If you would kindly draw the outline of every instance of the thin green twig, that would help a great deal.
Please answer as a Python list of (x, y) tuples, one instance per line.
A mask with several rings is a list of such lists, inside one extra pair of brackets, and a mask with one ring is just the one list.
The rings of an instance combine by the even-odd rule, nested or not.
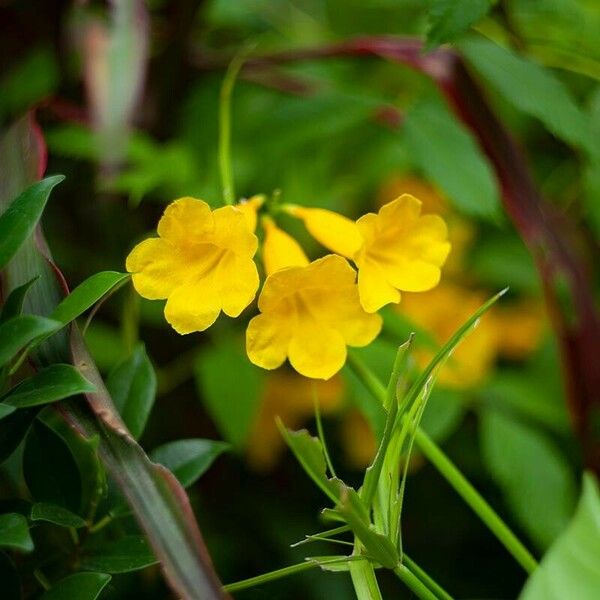
[(434, 580), (413, 560), (405, 554), (403, 557), (403, 562), (408, 569), (415, 575), (441, 600), (454, 600), (451, 596)]
[(367, 561), (362, 557), (347, 556), (328, 560), (318, 560), (317, 558), (307, 559), (307, 561), (276, 570), (257, 576), (222, 586), (226, 592), (236, 592), (279, 579), (321, 566), (337, 564), (356, 561)]
[(432, 591), (414, 574), (404, 565), (400, 565), (394, 569), (394, 572), (402, 582), (422, 600), (440, 600), (438, 596)]
[(245, 61), (247, 54), (247, 49), (235, 56), (229, 65), (227, 70), (220, 90), (219, 111), (219, 127), (218, 150), (219, 166), (224, 204), (231, 205), (235, 202), (235, 186), (233, 176), (231, 158), (231, 99), (236, 79)]
[(322, 446), (324, 456), (329, 470), (332, 477), (337, 478), (337, 475), (330, 456), (326, 442), (323, 429), (318, 395), (316, 387), (316, 383), (312, 380), (312, 389), (314, 409), (318, 436)]

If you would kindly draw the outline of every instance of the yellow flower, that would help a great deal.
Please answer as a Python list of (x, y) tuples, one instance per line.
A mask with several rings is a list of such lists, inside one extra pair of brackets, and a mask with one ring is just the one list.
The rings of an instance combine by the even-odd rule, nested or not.
[(126, 269), (133, 274), (133, 285), (139, 294), (148, 299), (168, 299), (165, 308), (165, 317), (175, 330), (182, 334), (205, 330), (214, 323), (221, 311), (232, 317), (238, 316), (253, 300), (259, 284), (258, 272), (253, 259), (258, 243), (256, 236), (250, 232), (243, 212), (229, 205), (212, 211), (206, 202), (185, 196), (175, 201), (167, 207), (157, 229), (160, 237), (147, 239), (136, 246), (126, 259)]
[(264, 202), (265, 200), (265, 196), (261, 194), (253, 196), (247, 200), (243, 200), (238, 204), (236, 206), (244, 215), (246, 219), (248, 227), (253, 234), (255, 232), (257, 223), (257, 215), (258, 211)]
[(305, 266), (309, 264), (309, 261), (301, 247), (295, 239), (278, 227), (270, 217), (264, 217), (262, 221), (265, 234), (262, 250), (262, 256), (266, 274), (269, 275), (283, 268), (294, 266)]
[(305, 266), (294, 266), (277, 270), (267, 278), (258, 301), (258, 306), (261, 313), (250, 321), (246, 336), (247, 353), (253, 363), (266, 369), (273, 369), (281, 365), (287, 357), (298, 372), (308, 377), (327, 380), (342, 368), (346, 358), (346, 346), (365, 346), (375, 338), (381, 329), (381, 317), (367, 314), (360, 305), (354, 271), (343, 257), (328, 255)]
[(286, 212), (303, 221), (307, 229), (314, 239), (333, 252), (352, 259), (362, 246), (363, 240), (359, 230), (354, 221), (333, 211), (317, 208), (307, 208), (295, 205), (285, 205)]
[(438, 214), (443, 217), (448, 227), (448, 240), (451, 245), (452, 251), (444, 265), (445, 275), (458, 275), (465, 270), (464, 264), (467, 252), (475, 237), (475, 228), (473, 224), (454, 211), (446, 198), (439, 189), (426, 181), (410, 175), (399, 176), (393, 177), (383, 185), (379, 191), (377, 201), (379, 207), (403, 194), (410, 194), (422, 201), (422, 214)]
[(377, 214), (369, 213), (360, 218), (355, 224), (340, 215), (320, 209), (299, 209), (295, 207), (287, 208), (290, 213), (302, 219), (313, 236), (326, 247), (353, 260), (358, 268), (358, 285), (361, 304), (367, 312), (372, 313), (389, 303), (399, 303), (401, 291), (421, 292), (431, 289), (438, 284), (441, 273), (440, 269), (450, 250), (450, 245), (447, 241), (447, 229), (443, 220), (437, 215), (421, 215), (421, 202), (409, 194), (405, 194), (380, 208)]

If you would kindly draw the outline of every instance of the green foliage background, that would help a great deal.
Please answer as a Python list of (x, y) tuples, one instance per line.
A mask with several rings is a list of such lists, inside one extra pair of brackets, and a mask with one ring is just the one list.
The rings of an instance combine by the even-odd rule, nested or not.
[[(142, 93), (129, 120), (91, 131), (92, 107), (82, 82), (89, 67), (81, 43), (88, 21), (106, 13), (101, 2), (83, 6), (22, 0), (4, 2), (0, 10), (0, 118), (5, 126), (34, 106), (49, 148), (48, 174), (64, 173), (67, 179), (55, 189), (44, 213), (44, 230), (56, 262), (73, 286), (102, 271), (94, 299), (116, 286), (87, 328), (85, 338), (127, 425), (154, 459), (169, 465), (188, 489), (217, 572), (224, 582), (234, 581), (302, 560), (304, 552), (289, 545), (318, 528), (319, 494), (302, 475), (289, 454), (267, 475), (252, 470), (244, 457), (269, 376), (250, 364), (243, 353), (243, 326), (223, 318), (205, 334), (180, 337), (165, 325), (161, 303), (142, 300), (117, 277), (132, 246), (151, 232), (167, 202), (188, 194), (218, 206), (221, 198), (217, 160), (219, 90), (227, 62), (241, 47), (258, 54), (325, 45), (355, 36), (388, 34), (426, 37), (430, 48), (449, 41), (461, 52), (501, 117), (524, 148), (542, 194), (557, 210), (567, 212), (597, 255), (600, 215), (600, 11), (593, 1), (577, 0), (433, 2), (329, 0), (149, 1), (149, 63)], [(330, 208), (354, 217), (373, 209), (382, 185), (395, 175), (410, 173), (439, 186), (456, 212), (476, 228), (476, 239), (465, 261), (468, 284), (490, 293), (510, 285), (509, 300), (542, 297), (534, 264), (502, 208), (498, 184), (488, 159), (427, 78), (408, 69), (375, 59), (329, 59), (298, 62), (248, 73), (237, 82), (233, 100), (233, 168), (239, 197), (278, 191), (286, 202)], [(483, 383), (467, 391), (436, 389), (425, 417), (425, 427), (528, 544), (541, 555), (567, 527), (580, 493), (582, 453), (571, 429), (555, 338), (548, 327), (535, 351), (523, 361), (501, 360)], [(26, 412), (13, 413), (11, 431), (28, 437), (16, 450), (0, 426), (0, 495), (0, 544), (23, 552), (54, 537), (68, 544), (68, 526), (76, 530), (97, 493), (100, 510), (126, 508), (112, 483), (86, 479), (96, 455), (47, 411), (31, 425)], [(517, 597), (526, 576), (431, 467), (417, 460), (406, 491), (405, 538), (412, 555), (459, 597)], [(168, 592), (132, 517), (119, 518), (115, 545), (86, 548), (81, 565), (115, 574), (110, 582), (97, 572), (62, 583), (110, 598), (165, 598)], [(347, 575), (312, 572), (240, 594), (244, 598), (348, 598), (353, 593)], [(135, 39), (131, 31), (115, 28), (117, 95), (107, 101), (110, 115), (126, 114), (127, 81), (135, 79)], [(411, 326), (404, 322), (363, 353), (364, 360), (386, 380), (397, 345)], [(324, 425), (343, 480), (358, 484), (360, 475), (346, 459), (339, 427), (343, 414), (333, 414)], [(0, 580), (10, 589), (23, 554), (0, 555)], [(378, 418), (360, 405), (361, 385), (347, 373), (346, 407), (358, 406), (375, 426)], [(383, 574), (380, 583), (385, 597), (410, 597), (397, 581)], [(295, 223), (284, 222), (315, 258), (321, 251)], [(23, 388), (10, 405), (36, 406), (35, 394)], [(63, 372), (64, 386), (73, 393), (86, 391), (72, 373)], [(394, 108), (399, 116), (398, 126), (386, 127), (381, 108)], [(40, 597), (29, 571), (25, 576), (24, 598)], [(21, 346), (53, 324), (36, 322), (34, 334), (25, 332)], [(52, 316), (66, 323), (84, 311), (80, 303), (74, 312)], [(118, 567), (110, 556), (128, 556), (133, 563)], [(36, 525), (29, 534), (26, 516)]]

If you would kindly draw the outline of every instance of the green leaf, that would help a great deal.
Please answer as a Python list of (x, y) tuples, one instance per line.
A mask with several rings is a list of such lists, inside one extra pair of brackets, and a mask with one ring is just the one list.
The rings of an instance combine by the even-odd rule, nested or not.
[(318, 438), (311, 436), (307, 430), (291, 431), (285, 428), (278, 418), (277, 424), (287, 444), (305, 471), (313, 481), (332, 501), (337, 503), (339, 499), (339, 487), (336, 480), (327, 478), (325, 455), (321, 443)]
[(56, 87), (59, 80), (59, 70), (55, 54), (50, 47), (43, 48), (37, 47), (32, 50), (21, 60), (16, 65), (13, 58), (12, 62), (13, 66), (0, 81), (0, 89), (2, 89), (2, 96), (0, 100), (0, 121), (5, 122), (6, 118), (22, 114), (38, 102), (51, 95)]
[(451, 202), (462, 212), (471, 216), (493, 220), (499, 213), (499, 197), (491, 167), (471, 135), (451, 114), (448, 108), (438, 100), (426, 99), (417, 103), (408, 111), (403, 127), (403, 131), (417, 167), (446, 192)]
[(70, 322), (79, 316), (97, 302), (112, 289), (120, 283), (129, 278), (129, 274), (110, 271), (104, 271), (91, 276), (74, 289), (67, 297), (62, 300), (52, 313), (51, 318), (66, 324)]
[(30, 517), (32, 521), (46, 521), (63, 527), (78, 528), (86, 526), (86, 521), (79, 516), (63, 507), (54, 504), (44, 503), (35, 503), (31, 509)]
[(196, 363), (195, 370), (197, 381), (205, 407), (214, 421), (222, 437), (237, 449), (243, 449), (257, 413), (263, 386), (264, 373), (250, 362), (242, 349), (242, 342), (237, 338), (226, 338), (201, 353)]
[(77, 573), (68, 576), (57, 582), (41, 596), (40, 600), (95, 600), (100, 594), (111, 579), (111, 575), (104, 573)]
[(2, 582), (2, 594), (3, 600), (22, 600), (22, 595), (21, 584), (18, 572), (11, 558), (5, 552), (0, 552), (0, 582)]
[[(567, 407), (565, 403), (560, 378), (558, 364), (550, 365), (543, 364), (540, 369), (535, 370), (530, 367), (526, 369), (503, 369), (498, 371), (484, 386), (481, 392), (482, 397), (486, 399), (486, 404), (496, 408), (520, 415), (526, 420), (531, 420), (563, 436), (571, 431), (571, 424)], [(554, 373), (558, 376), (558, 381), (548, 376), (550, 369), (555, 369)]]
[(597, 559), (600, 555), (600, 495), (597, 482), (589, 472), (584, 477), (582, 494), (575, 515), (566, 529), (546, 554), (537, 570), (532, 574), (519, 597), (519, 600), (563, 600), (569, 598), (580, 600), (597, 600), (600, 587), (600, 563)]
[(399, 562), (398, 554), (394, 545), (388, 538), (383, 535), (376, 532), (373, 526), (369, 524), (367, 513), (358, 494), (352, 489), (345, 486), (340, 486), (340, 500), (336, 509), (344, 518), (352, 530), (364, 546), (369, 556), (386, 568), (395, 568)]
[(158, 562), (143, 536), (131, 535), (86, 552), (81, 560), (80, 568), (84, 570), (98, 571), (111, 574), (122, 573), (139, 570), (152, 565)]
[(96, 388), (83, 377), (75, 367), (65, 364), (55, 364), (43, 369), (8, 392), (2, 399), (5, 404), (20, 408), (30, 407), (50, 403), (79, 394), (94, 392)]
[(27, 436), (23, 456), (23, 472), (26, 483), (31, 494), (36, 501), (56, 504), (74, 512), (79, 510), (81, 495), (81, 480), (76, 462), (64, 441), (51, 429), (37, 419), (33, 424)]
[(0, 464), (8, 459), (20, 444), (36, 415), (37, 411), (33, 410), (24, 410), (15, 412), (6, 416), (0, 420)]
[(138, 345), (131, 356), (116, 366), (109, 375), (106, 382), (107, 388), (115, 405), (134, 438), (138, 439), (142, 434), (155, 399), (156, 391), (156, 375), (146, 353), (143, 345)]
[(18, 550), (25, 552), (31, 552), (34, 548), (33, 542), (30, 536), (27, 521), (23, 515), (16, 513), (0, 514), (0, 547)]
[(577, 147), (592, 150), (592, 144), (588, 120), (585, 114), (577, 104), (566, 86), (550, 71), (492, 42), (482, 39), (470, 39), (460, 42), (459, 47), (469, 61), (475, 68), (501, 96), (519, 110), (538, 119), (554, 134), (568, 143)]
[(0, 404), (0, 420), (8, 416), (13, 413), (16, 409), (16, 407), (9, 405), (4, 404)]
[(65, 179), (63, 175), (48, 177), (32, 185), (17, 197), (0, 217), (0, 271), (4, 268), (25, 241), (31, 235), (41, 216), (52, 189), (59, 183)]
[(469, 271), (475, 275), (480, 283), (493, 287), (509, 286), (512, 291), (520, 292), (530, 295), (539, 295), (540, 289), (540, 279), (535, 266), (534, 260), (521, 239), (516, 236), (509, 235), (506, 231), (502, 231), (500, 235), (487, 235), (477, 246), (477, 250), (469, 255)]
[(426, 50), (430, 50), (444, 43), (453, 41), (488, 13), (492, 5), (492, 0), (434, 0), (429, 12), (429, 27), (427, 33)]
[(0, 325), (0, 367), (9, 362), (21, 349), (37, 338), (48, 335), (60, 329), (61, 324), (56, 321), (33, 315), (20, 315), (22, 316), (13, 317)]
[(204, 439), (184, 439), (165, 444), (153, 450), (150, 454), (151, 460), (161, 464), (169, 469), (177, 478), (184, 487), (189, 487), (207, 470), (218, 456), (230, 448), (228, 443)]
[(503, 492), (507, 502), (518, 521), (540, 548), (546, 548), (564, 529), (573, 513), (576, 497), (576, 486), (570, 465), (546, 436), (539, 431), (495, 410), (485, 410), (481, 416), (481, 433), (482, 455), (485, 465)]
[(81, 497), (79, 506), (76, 512), (82, 515), (93, 514), (101, 499), (105, 495), (107, 488), (106, 473), (103, 465), (100, 461), (98, 454), (99, 435), (88, 437), (82, 436), (71, 427), (56, 411), (42, 411), (40, 418), (46, 426), (60, 438), (70, 453), (76, 464), (79, 475)]
[(4, 322), (13, 317), (19, 316), (21, 314), (23, 307), (23, 303), (28, 290), (37, 279), (36, 277), (26, 283), (12, 290), (12, 291), (7, 298), (0, 312), (0, 323)]

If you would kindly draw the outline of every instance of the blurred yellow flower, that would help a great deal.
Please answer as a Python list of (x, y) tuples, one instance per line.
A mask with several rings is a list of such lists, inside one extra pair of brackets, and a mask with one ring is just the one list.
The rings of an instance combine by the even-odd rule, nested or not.
[(309, 264), (309, 261), (301, 247), (295, 239), (278, 227), (270, 217), (264, 217), (262, 220), (263, 228), (265, 235), (262, 250), (262, 257), (266, 274), (269, 275), (283, 268), (293, 266), (305, 266)]
[(286, 446), (275, 420), (278, 416), (289, 429), (297, 429), (314, 416), (314, 406), (313, 393), (317, 395), (320, 410), (323, 415), (328, 415), (339, 409), (343, 400), (343, 380), (338, 376), (326, 381), (312, 381), (288, 369), (281, 369), (270, 374), (267, 380), (258, 416), (255, 422), (247, 444), (247, 458), (251, 467), (260, 471), (266, 471), (274, 467)]
[(256, 236), (250, 232), (243, 212), (231, 205), (212, 211), (207, 203), (187, 196), (175, 201), (167, 207), (157, 227), (159, 237), (145, 240), (136, 246), (127, 257), (126, 268), (132, 274), (133, 284), (139, 294), (148, 299), (168, 299), (164, 310), (166, 319), (176, 331), (182, 334), (205, 330), (214, 323), (221, 311), (232, 317), (237, 317), (253, 300), (259, 285), (258, 272), (253, 259), (258, 243)]
[(252, 363), (267, 369), (273, 369), (281, 365), (287, 357), (294, 368), (301, 374), (311, 378), (328, 379), (341, 369), (346, 359), (346, 346), (365, 346), (375, 338), (381, 329), (382, 321), (378, 315), (367, 314), (361, 307), (355, 280), (355, 272), (344, 258), (336, 255), (328, 255), (305, 266), (293, 266), (273, 272), (267, 279), (259, 298), (258, 306), (261, 313), (250, 321), (246, 336), (247, 353)]
[(358, 268), (358, 285), (361, 305), (368, 313), (374, 313), (386, 304), (400, 302), (400, 291), (426, 291), (436, 286), (440, 280), (441, 268), (450, 250), (450, 245), (447, 240), (447, 229), (443, 220), (437, 215), (421, 215), (421, 202), (413, 196), (405, 194), (380, 208), (378, 213), (367, 213), (355, 223), (333, 212), (320, 209), (300, 209), (288, 206), (288, 211), (304, 221), (311, 234), (326, 247), (353, 260)]
[(514, 360), (521, 360), (525, 358), (538, 347), (543, 331), (545, 317), (544, 306), (542, 302), (530, 299), (524, 299), (516, 302), (511, 305), (501, 305), (496, 307), (492, 313), (498, 332), (498, 340), (499, 352), (503, 357)]
[(369, 424), (361, 412), (356, 409), (351, 409), (346, 413), (341, 424), (341, 439), (346, 459), (350, 466), (357, 469), (362, 469), (368, 466), (372, 461), (377, 449), (377, 441)]
[[(444, 282), (435, 289), (423, 294), (405, 294), (402, 305), (398, 310), (419, 326), (425, 328), (440, 345), (446, 342), (451, 336), (486, 300), (486, 295), (480, 291), (475, 292), (454, 284)], [(482, 317), (477, 327), (461, 342), (439, 374), (439, 383), (444, 386), (455, 388), (469, 388), (483, 381), (493, 367), (497, 356), (498, 332), (494, 319), (489, 314)], [(432, 357), (433, 352), (420, 347), (413, 352), (419, 364), (424, 367)]]

